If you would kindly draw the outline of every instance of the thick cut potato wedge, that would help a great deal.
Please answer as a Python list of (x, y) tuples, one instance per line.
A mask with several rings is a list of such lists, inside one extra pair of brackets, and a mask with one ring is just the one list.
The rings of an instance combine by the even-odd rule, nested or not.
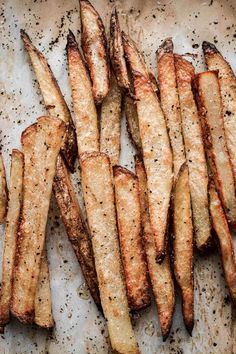
[(148, 206), (148, 201), (147, 180), (144, 165), (140, 158), (136, 157), (136, 173), (138, 178), (139, 186), (140, 201), (142, 222), (143, 230), (144, 244), (147, 260), (148, 270), (157, 307), (163, 340), (165, 341), (169, 334), (171, 327), (175, 304), (175, 292), (171, 269), (169, 256), (167, 255), (162, 263), (158, 264), (156, 261), (156, 251), (155, 244), (151, 227)]
[(182, 309), (185, 325), (189, 333), (191, 334), (194, 323), (194, 295), (193, 272), (193, 241), (192, 218), (191, 208), (190, 191), (188, 179), (188, 168), (185, 163), (180, 169), (179, 174), (176, 180), (173, 199), (173, 240), (174, 262), (174, 271), (176, 280), (180, 288), (182, 296)]
[(10, 302), (12, 294), (12, 280), (13, 276), (14, 262), (17, 238), (17, 234), (20, 217), (20, 211), (22, 200), (23, 174), (24, 158), (22, 153), (17, 149), (12, 150), (11, 163), (11, 172), (9, 190), (9, 199), (7, 215), (6, 219), (6, 223), (4, 245), (3, 257), (2, 264), (2, 281), (0, 297), (0, 327), (4, 327), (8, 323), (10, 319)]
[(109, 92), (107, 96), (104, 100), (101, 107), (100, 133), (100, 151), (108, 155), (112, 166), (119, 164), (120, 146), (120, 133), (121, 111), (122, 95), (119, 87), (117, 84), (116, 78), (112, 75), (111, 82), (111, 87)]
[(234, 252), (234, 248), (232, 239), (225, 216), (220, 200), (216, 191), (213, 180), (210, 185), (209, 193), (210, 197), (210, 210), (212, 221), (213, 227), (215, 231), (218, 243), (221, 256), (225, 279), (233, 302), (236, 307), (236, 265)]
[(78, 45), (72, 32), (70, 31), (67, 38), (67, 54), (69, 69), (70, 80), (75, 118), (75, 123), (77, 135), (77, 142), (79, 155), (85, 152), (99, 151), (99, 139), (98, 124), (97, 113), (93, 97), (91, 81), (79, 50)]
[(173, 160), (174, 178), (176, 179), (180, 168), (185, 161), (185, 154), (184, 143), (182, 134), (181, 117), (180, 106), (177, 87), (175, 68), (174, 62), (173, 47), (173, 43), (171, 38), (167, 38), (162, 44), (157, 51), (157, 63), (159, 84), (160, 92), (161, 104), (165, 117), (168, 129), (173, 156)]
[(121, 33), (119, 21), (117, 13), (116, 8), (115, 8), (111, 15), (110, 24), (110, 57), (112, 65), (117, 81), (118, 85), (122, 88), (128, 90), (130, 89), (130, 83), (127, 69), (126, 64), (124, 53), (123, 43)]
[(0, 154), (0, 224), (4, 222), (6, 217), (7, 211), (8, 198), (8, 194), (6, 178), (4, 163), (3, 161), (2, 154)]
[(218, 79), (217, 72), (209, 71), (197, 75), (194, 80), (195, 89), (199, 112), (201, 119), (206, 152), (208, 157), (215, 184), (224, 208), (228, 220), (232, 225), (236, 225), (236, 204), (234, 178), (231, 163), (226, 144), (225, 134), (223, 121), (222, 104)]
[(67, 169), (60, 155), (57, 160), (56, 171), (56, 175), (54, 179), (53, 188), (54, 193), (64, 226), (77, 258), (80, 264), (82, 272), (91, 294), (98, 308), (100, 308), (100, 300), (97, 277), (95, 267), (91, 239), (85, 223), (84, 223), (81, 210)]
[(21, 30), (21, 37), (23, 41), (25, 48), (29, 55), (36, 77), (40, 87), (41, 91), (45, 104), (46, 109), (51, 116), (56, 117), (67, 123), (67, 132), (64, 137), (62, 146), (61, 150), (69, 168), (73, 171), (74, 169), (74, 163), (77, 156), (77, 148), (75, 131), (73, 123), (70, 112), (60, 89), (52, 71), (45, 58), (42, 53), (37, 50), (37, 49), (32, 43), (29, 37), (25, 31)]
[(46, 248), (44, 248), (42, 253), (40, 270), (35, 298), (35, 315), (34, 322), (40, 327), (49, 329), (54, 326), (54, 322), (52, 312), (52, 305), (50, 285), (50, 277), (47, 258)]
[(93, 86), (93, 94), (96, 104), (100, 104), (105, 97), (108, 93), (109, 89), (109, 80), (110, 72), (108, 55), (107, 50), (107, 43), (104, 25), (98, 13), (88, 0), (80, 0), (81, 33), (81, 42), (84, 55), (89, 69), (92, 82)]
[(141, 212), (140, 206), (138, 181), (136, 176), (125, 168), (118, 166), (114, 166), (114, 177), (115, 193), (117, 216), (121, 252), (124, 270), (127, 291), (128, 301), (130, 309), (134, 311), (147, 307), (150, 303), (150, 297), (148, 292), (147, 271), (146, 263), (142, 241)]
[(140, 135), (138, 118), (137, 107), (135, 100), (128, 95), (126, 95), (125, 98), (125, 111), (127, 127), (128, 132), (131, 140), (133, 144), (140, 153), (142, 150), (142, 144)]
[(229, 153), (233, 169), (235, 184), (236, 182), (236, 123), (235, 125), (236, 117), (236, 78), (232, 69), (227, 61), (223, 57), (214, 45), (214, 44), (204, 41), (202, 45), (206, 64), (209, 70), (214, 70), (218, 71), (218, 76), (220, 87), (223, 106), (224, 126), (227, 146)]
[(13, 276), (13, 292), (11, 304), (11, 313), (23, 322), (30, 323), (34, 321), (34, 302), (39, 276), (41, 257), (45, 241), (45, 231), (50, 200), (53, 180), (56, 168), (56, 162), (66, 129), (65, 123), (59, 119), (45, 116), (38, 119), (37, 123), (30, 126), (22, 133), (21, 140), (23, 148), (24, 158), (23, 202), (22, 213), (22, 219), (19, 230), (15, 260), (15, 266)]
[(114, 202), (114, 196), (111, 165), (108, 156), (102, 153), (90, 153), (81, 156), (81, 170), (82, 186), (89, 226), (92, 236), (92, 242), (99, 285), (102, 306), (108, 327), (112, 348), (119, 353), (138, 353), (138, 347), (134, 335), (130, 319), (122, 266), (119, 247), (118, 234), (116, 222), (116, 214)]
[(185, 148), (186, 156), (189, 172), (189, 183), (191, 198), (191, 202), (193, 213), (194, 237), (196, 246), (199, 250), (203, 250), (211, 245), (211, 227), (208, 204), (208, 174), (203, 142), (201, 124), (198, 113), (191, 86), (195, 73), (193, 65), (188, 61), (178, 55), (174, 55), (176, 73), (182, 120), (182, 126)]

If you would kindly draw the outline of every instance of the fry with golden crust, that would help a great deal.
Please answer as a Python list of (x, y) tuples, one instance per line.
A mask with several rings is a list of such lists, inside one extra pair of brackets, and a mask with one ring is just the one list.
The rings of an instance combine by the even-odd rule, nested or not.
[(119, 86), (124, 89), (129, 90), (130, 86), (130, 84), (124, 53), (123, 43), (121, 33), (118, 15), (117, 14), (116, 7), (111, 14), (110, 25), (110, 44), (109, 48), (110, 52), (110, 57), (113, 69)]
[(214, 45), (214, 44), (204, 41), (202, 45), (206, 64), (209, 70), (214, 70), (218, 71), (218, 77), (220, 86), (223, 108), (223, 112), (224, 126), (227, 146), (233, 169), (235, 184), (236, 182), (236, 123), (235, 125), (236, 117), (236, 78), (232, 69), (228, 62), (226, 61)]
[(8, 194), (6, 178), (4, 163), (3, 161), (2, 154), (0, 154), (0, 224), (4, 222), (6, 217), (7, 211), (8, 198)]
[(190, 191), (188, 179), (188, 168), (186, 164), (183, 164), (180, 170), (176, 180), (173, 198), (173, 240), (174, 262), (174, 271), (176, 280), (180, 288), (182, 296), (182, 309), (185, 325), (189, 333), (192, 333), (194, 322), (194, 295), (193, 272), (193, 244), (192, 215), (191, 208)]
[(171, 38), (167, 38), (157, 50), (157, 62), (158, 74), (160, 93), (161, 105), (165, 116), (166, 122), (168, 129), (173, 156), (173, 162), (174, 178), (176, 179), (180, 168), (185, 161), (185, 154), (184, 143), (182, 134), (181, 117), (180, 106), (177, 88), (176, 75), (175, 70), (173, 50), (173, 43)]
[(0, 327), (4, 327), (9, 322), (10, 318), (10, 302), (12, 294), (12, 283), (14, 263), (15, 254), (17, 238), (17, 234), (20, 217), (20, 211), (22, 200), (23, 175), (24, 157), (20, 150), (13, 149), (11, 157), (11, 172), (9, 190), (9, 199), (7, 215), (6, 219), (6, 223), (4, 245), (3, 257), (2, 264), (2, 282), (0, 296)]
[(120, 148), (120, 132), (121, 110), (122, 96), (121, 91), (117, 83), (116, 78), (112, 74), (111, 83), (111, 87), (109, 92), (107, 96), (104, 100), (101, 107), (100, 132), (100, 151), (108, 155), (112, 166), (119, 164)]
[(108, 156), (102, 153), (91, 153), (81, 155), (81, 170), (82, 186), (89, 226), (92, 236), (92, 242), (99, 285), (102, 307), (107, 322), (112, 348), (119, 353), (138, 353), (138, 347), (134, 335), (129, 315), (128, 304), (123, 276), (123, 272), (119, 247), (115, 207), (111, 165)]
[(125, 168), (118, 166), (114, 166), (114, 177), (115, 193), (117, 217), (121, 252), (124, 270), (127, 293), (128, 301), (130, 309), (134, 311), (144, 308), (150, 305), (150, 298), (148, 290), (147, 273), (146, 261), (144, 255), (144, 251), (142, 241), (141, 213), (139, 195), (138, 181), (136, 176)]
[(199, 250), (203, 250), (211, 245), (211, 227), (208, 204), (208, 174), (203, 142), (201, 124), (198, 113), (192, 90), (192, 79), (194, 78), (195, 72), (193, 65), (188, 61), (178, 55), (174, 55), (178, 89), (182, 120), (182, 126), (185, 148), (186, 156), (189, 172), (189, 183), (191, 198), (191, 202), (193, 213), (194, 237), (196, 246)]
[(29, 37), (25, 31), (21, 30), (21, 37), (23, 41), (25, 48), (29, 55), (36, 77), (40, 87), (41, 91), (45, 104), (46, 109), (51, 116), (56, 117), (67, 123), (67, 131), (63, 140), (61, 150), (69, 168), (73, 171), (74, 167), (75, 160), (77, 156), (77, 148), (75, 131), (73, 123), (70, 112), (58, 84), (50, 67), (42, 53), (37, 50), (37, 49), (32, 43)]
[(140, 158), (136, 157), (136, 173), (138, 178), (141, 212), (143, 230), (144, 244), (147, 260), (148, 270), (157, 307), (163, 340), (165, 341), (169, 334), (171, 327), (175, 304), (175, 292), (171, 269), (169, 256), (167, 255), (162, 263), (158, 264), (156, 261), (156, 249), (150, 222), (150, 218), (148, 208), (148, 197), (146, 173), (143, 162)]
[(54, 193), (64, 226), (77, 258), (81, 267), (82, 272), (91, 294), (98, 308), (100, 308), (100, 300), (97, 277), (95, 267), (91, 239), (85, 223), (84, 223), (81, 210), (77, 198), (68, 172), (62, 158), (59, 156), (57, 160), (56, 171), (56, 175), (54, 179), (53, 188)]
[(11, 313), (23, 322), (30, 323), (34, 322), (34, 302), (40, 269), (41, 257), (45, 241), (45, 231), (50, 200), (53, 180), (56, 168), (56, 162), (66, 129), (65, 123), (59, 119), (45, 116), (39, 118), (37, 122), (29, 127), (22, 133), (21, 140), (23, 148), (24, 160), (23, 200), (22, 215), (22, 220), (20, 225), (15, 258), (15, 265), (13, 275), (13, 291), (11, 305)]
[(67, 54), (69, 69), (70, 81), (75, 118), (75, 122), (77, 137), (77, 142), (79, 155), (85, 152), (99, 151), (99, 139), (98, 124), (97, 113), (93, 97), (92, 88), (90, 78), (80, 53), (78, 45), (72, 32), (70, 31), (67, 37)]
[(93, 94), (96, 104), (100, 104), (105, 97), (108, 93), (109, 89), (109, 80), (110, 72), (108, 55), (107, 50), (107, 43), (104, 25), (98, 13), (92, 5), (88, 0), (80, 0), (80, 7), (81, 29), (81, 43), (84, 55), (89, 69), (92, 82), (92, 86)]
[(35, 315), (34, 322), (39, 326), (43, 328), (49, 329), (54, 326), (54, 322), (52, 312), (51, 290), (50, 287), (50, 277), (47, 258), (46, 248), (44, 247), (42, 254), (41, 261), (40, 269), (37, 288), (35, 298)]
[(194, 80), (195, 90), (199, 112), (201, 118), (203, 134), (203, 138), (205, 143), (205, 148), (216, 187), (228, 220), (232, 225), (236, 225), (236, 204), (234, 178), (231, 164), (227, 148), (223, 121), (222, 104), (218, 79), (217, 72), (209, 71), (197, 75)]
[(138, 119), (137, 106), (135, 100), (128, 95), (126, 95), (125, 98), (125, 111), (127, 127), (128, 132), (131, 140), (133, 144), (140, 153), (142, 150), (142, 145), (139, 128), (139, 123)]
[(236, 307), (236, 265), (234, 252), (234, 248), (232, 239), (222, 206), (214, 185), (212, 180), (209, 188), (210, 202), (210, 210), (212, 221), (213, 227), (215, 231), (221, 256), (222, 264), (224, 272), (225, 280), (228, 286), (229, 291), (232, 301)]

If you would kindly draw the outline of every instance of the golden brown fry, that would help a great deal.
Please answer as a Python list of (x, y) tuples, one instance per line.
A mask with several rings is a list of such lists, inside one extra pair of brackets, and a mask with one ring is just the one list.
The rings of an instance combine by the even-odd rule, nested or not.
[(234, 252), (234, 248), (232, 239), (225, 216), (222, 206), (214, 185), (213, 181), (211, 181), (209, 192), (210, 198), (210, 211), (214, 230), (215, 230), (221, 256), (222, 264), (224, 272), (225, 280), (228, 286), (229, 291), (233, 302), (236, 306), (236, 265)]
[(104, 100), (102, 104), (101, 110), (100, 131), (100, 151), (108, 155), (112, 166), (119, 164), (120, 146), (120, 130), (121, 112), (121, 108), (122, 96), (121, 91), (117, 83), (116, 79), (112, 74), (111, 83), (111, 87), (109, 92), (107, 96)]
[(211, 43), (204, 41), (202, 45), (206, 63), (209, 70), (214, 70), (218, 71), (218, 76), (220, 87), (223, 106), (223, 112), (224, 126), (227, 146), (233, 169), (235, 184), (236, 182), (236, 123), (235, 125), (236, 117), (236, 78), (232, 69), (227, 61), (223, 57), (214, 45)]
[(21, 37), (23, 41), (25, 48), (29, 54), (32, 65), (38, 82), (40, 87), (41, 91), (45, 104), (46, 109), (51, 116), (56, 117), (67, 123), (67, 132), (65, 135), (61, 149), (61, 150), (69, 168), (73, 171), (74, 167), (75, 160), (77, 156), (77, 148), (75, 131), (73, 123), (70, 112), (57, 82), (51, 69), (42, 53), (38, 51), (36, 47), (32, 43), (29, 37), (25, 31), (21, 30)]
[(211, 71), (207, 72), (201, 73), (196, 76), (194, 81), (197, 101), (202, 124), (203, 136), (206, 151), (216, 187), (220, 197), (228, 220), (232, 225), (236, 225), (236, 204), (234, 178), (231, 164), (226, 144), (226, 142), (223, 122), (222, 103), (217, 73), (218, 72)]
[(121, 252), (123, 263), (126, 285), (129, 306), (131, 310), (138, 310), (146, 307), (150, 305), (150, 297), (148, 291), (147, 272), (146, 261), (144, 255), (142, 240), (141, 214), (139, 196), (139, 190), (137, 177), (132, 173), (123, 167), (117, 166), (114, 169), (114, 177), (115, 193), (117, 216)]
[(79, 50), (78, 45), (72, 32), (70, 31), (67, 37), (67, 53), (69, 68), (70, 80), (75, 118), (75, 123), (77, 135), (77, 142), (79, 155), (85, 152), (99, 151), (99, 137), (98, 126), (97, 113), (93, 97), (91, 82), (86, 68)]
[(150, 218), (148, 208), (148, 199), (147, 182), (144, 164), (140, 158), (136, 157), (136, 173), (138, 178), (140, 199), (141, 212), (143, 231), (144, 243), (147, 260), (148, 270), (157, 307), (163, 340), (165, 341), (169, 334), (171, 327), (175, 304), (175, 295), (174, 284), (170, 264), (170, 260), (168, 254), (166, 256), (163, 262), (159, 265), (156, 261), (156, 250), (152, 230), (151, 231)]
[(4, 163), (3, 161), (2, 154), (0, 154), (0, 224), (4, 222), (6, 217), (8, 200), (8, 194), (6, 178), (5, 171)]
[(105, 97), (108, 93), (109, 89), (109, 75), (110, 77), (109, 61), (107, 51), (107, 44), (105, 30), (102, 20), (98, 13), (88, 0), (80, 0), (81, 33), (81, 42), (83, 51), (90, 73), (93, 85), (93, 94), (96, 104), (100, 104)]
[(50, 277), (47, 258), (46, 248), (44, 247), (42, 254), (41, 261), (40, 270), (35, 298), (35, 317), (34, 321), (38, 326), (49, 329), (53, 327), (54, 323), (52, 312), (51, 290), (50, 289)]
[(134, 335), (129, 315), (128, 305), (121, 261), (116, 222), (116, 215), (114, 201), (114, 196), (111, 165), (108, 156), (102, 153), (91, 153), (81, 155), (81, 168), (82, 186), (83, 192), (90, 230), (92, 235), (92, 240), (96, 269), (98, 278), (101, 301), (105, 317), (107, 321), (109, 335), (110, 337), (112, 348), (119, 353), (138, 353), (138, 347)]
[(195, 101), (193, 95), (191, 84), (195, 74), (195, 71), (193, 65), (179, 55), (174, 55), (178, 89), (182, 120), (182, 125), (186, 155), (189, 172), (189, 183), (191, 198), (191, 202), (193, 213), (194, 237), (196, 245), (199, 250), (203, 250), (211, 245), (211, 226), (208, 205), (208, 174), (201, 128), (201, 123), (199, 118)]
[(9, 322), (10, 318), (10, 302), (12, 294), (12, 283), (14, 263), (15, 254), (17, 238), (17, 234), (20, 217), (20, 211), (22, 200), (23, 175), (24, 157), (20, 150), (13, 149), (11, 157), (11, 171), (9, 191), (9, 199), (7, 215), (6, 220), (6, 224), (4, 244), (3, 258), (2, 263), (2, 282), (0, 296), (0, 327), (4, 327)]
[(56, 161), (66, 129), (65, 123), (59, 119), (45, 116), (38, 119), (36, 123), (27, 128), (22, 134), (21, 139), (25, 162), (24, 169), (23, 196), (22, 219), (18, 235), (13, 278), (13, 292), (11, 306), (11, 311), (21, 322), (32, 323), (34, 320), (34, 302), (40, 269), (41, 255), (43, 250), (45, 239), (45, 231), (53, 181), (56, 167)]
[(68, 172), (62, 158), (59, 156), (57, 160), (57, 170), (53, 185), (53, 189), (60, 212), (63, 223), (67, 232), (68, 237), (71, 243), (77, 258), (80, 264), (82, 272), (91, 294), (98, 308), (100, 308), (100, 300), (97, 277), (95, 267), (91, 239), (85, 223), (84, 223), (81, 210)]
[(167, 38), (162, 44), (157, 51), (157, 63), (158, 73), (160, 92), (161, 104), (165, 117), (168, 129), (173, 155), (173, 160), (174, 178), (176, 179), (180, 168), (185, 161), (185, 154), (184, 143), (182, 134), (181, 117), (180, 106), (177, 88), (175, 68), (174, 62), (173, 47), (173, 43), (171, 38)]
[(127, 127), (128, 132), (131, 140), (133, 144), (140, 153), (142, 150), (142, 144), (140, 135), (138, 118), (137, 107), (135, 100), (128, 95), (125, 95), (125, 111)]
[(112, 65), (117, 81), (118, 85), (122, 88), (129, 90), (130, 86), (130, 84), (126, 64), (122, 39), (119, 21), (117, 13), (116, 8), (115, 8), (111, 15), (110, 24), (110, 57)]
[(173, 233), (174, 269), (175, 277), (181, 291), (182, 297), (182, 309), (185, 325), (189, 333), (191, 334), (194, 323), (194, 298), (193, 275), (193, 243), (192, 220), (190, 192), (188, 178), (188, 168), (186, 164), (181, 167), (177, 177), (175, 187), (173, 199)]

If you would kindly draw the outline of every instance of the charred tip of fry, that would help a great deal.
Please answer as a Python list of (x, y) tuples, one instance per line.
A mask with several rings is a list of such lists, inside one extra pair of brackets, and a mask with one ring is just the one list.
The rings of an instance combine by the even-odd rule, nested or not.
[(192, 333), (194, 325), (194, 321), (192, 320), (190, 321), (185, 321), (185, 326), (187, 331), (190, 336), (192, 336)]
[(67, 37), (67, 42), (66, 49), (68, 52), (68, 49), (73, 48), (77, 48), (78, 46), (77, 41), (76, 41), (74, 33), (69, 29), (69, 31)]
[(31, 43), (30, 37), (29, 36), (24, 29), (20, 29), (20, 32), (21, 38), (24, 42), (24, 43), (28, 44)]
[(164, 40), (164, 41), (157, 50), (156, 53), (158, 57), (159, 60), (164, 54), (173, 53), (173, 51), (174, 47), (173, 42), (171, 37), (169, 37)]
[(219, 53), (219, 52), (215, 45), (207, 41), (203, 41), (202, 44), (203, 53), (206, 54), (208, 54)]

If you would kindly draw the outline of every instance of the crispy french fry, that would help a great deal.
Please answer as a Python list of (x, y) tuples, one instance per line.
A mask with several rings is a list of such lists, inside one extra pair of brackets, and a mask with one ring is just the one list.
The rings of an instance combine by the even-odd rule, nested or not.
[(199, 118), (195, 101), (193, 95), (191, 84), (195, 74), (194, 66), (188, 61), (178, 55), (174, 55), (180, 105), (182, 120), (182, 125), (184, 140), (186, 156), (189, 172), (189, 184), (191, 197), (191, 201), (193, 213), (194, 235), (195, 243), (199, 250), (203, 250), (211, 245), (211, 226), (208, 205), (208, 174), (201, 128), (201, 123)]
[(193, 276), (193, 243), (192, 220), (191, 206), (189, 182), (188, 181), (188, 168), (186, 164), (183, 164), (180, 170), (176, 180), (173, 199), (173, 240), (174, 262), (174, 271), (176, 280), (180, 288), (182, 296), (182, 309), (185, 325), (189, 333), (191, 334), (194, 323), (194, 299)]
[(41, 257), (45, 241), (45, 231), (53, 181), (56, 167), (56, 161), (63, 139), (66, 129), (65, 123), (61, 119), (44, 116), (38, 119), (37, 123), (30, 126), (22, 133), (21, 140), (23, 148), (24, 158), (23, 202), (22, 213), (22, 220), (20, 226), (15, 258), (15, 265), (13, 273), (13, 291), (11, 303), (11, 313), (23, 322), (30, 323), (34, 322), (34, 302), (40, 269)]
[(146, 261), (144, 255), (144, 251), (142, 241), (141, 213), (140, 206), (138, 181), (136, 176), (125, 168), (118, 166), (114, 166), (114, 177), (115, 193), (117, 217), (121, 252), (124, 270), (126, 285), (129, 306), (131, 310), (135, 311), (146, 307), (150, 305), (150, 298), (148, 290), (147, 273)]
[(5, 171), (4, 163), (3, 161), (2, 154), (0, 154), (0, 224), (4, 222), (6, 217), (8, 200), (8, 194), (6, 178)]
[(181, 117), (180, 106), (177, 88), (175, 68), (174, 62), (173, 47), (173, 43), (171, 38), (167, 38), (162, 44), (157, 51), (157, 63), (158, 73), (160, 92), (161, 104), (165, 117), (168, 129), (173, 155), (173, 160), (174, 178), (176, 178), (178, 174), (180, 168), (185, 161), (185, 154), (184, 143), (182, 134)]
[(121, 91), (117, 83), (116, 79), (112, 74), (111, 83), (111, 87), (109, 92), (102, 104), (101, 109), (100, 132), (100, 151), (108, 155), (112, 166), (119, 164), (120, 146), (120, 130), (121, 112), (121, 108), (122, 96)]
[(220, 200), (216, 191), (213, 181), (212, 180), (209, 188), (210, 202), (210, 211), (214, 230), (215, 230), (221, 256), (222, 264), (224, 272), (225, 280), (228, 286), (229, 292), (231, 296), (232, 301), (236, 306), (236, 265), (234, 252), (234, 248), (232, 238), (228, 226), (227, 222)]
[(205, 144), (205, 148), (208, 158), (216, 187), (223, 205), (228, 220), (232, 225), (236, 225), (236, 204), (234, 178), (231, 164), (226, 144), (225, 134), (223, 122), (222, 103), (217, 73), (217, 72), (211, 71), (197, 74), (194, 81), (196, 97), (202, 124), (203, 136)]
[(39, 275), (37, 288), (35, 298), (35, 317), (34, 321), (38, 326), (49, 329), (54, 326), (54, 322), (52, 312), (51, 290), (50, 289), (50, 277), (47, 258), (46, 248), (44, 247), (41, 259), (40, 271)]
[(110, 24), (110, 57), (112, 65), (117, 81), (118, 85), (122, 88), (129, 90), (130, 86), (130, 84), (126, 64), (122, 39), (120, 27), (119, 20), (117, 12), (115, 8), (111, 15)]
[(125, 111), (127, 127), (128, 132), (131, 140), (133, 144), (140, 153), (142, 150), (142, 145), (139, 128), (138, 116), (136, 103), (133, 98), (132, 99), (129, 95), (125, 95)]
[(77, 135), (77, 142), (79, 155), (85, 152), (99, 151), (99, 137), (98, 126), (97, 113), (93, 97), (92, 88), (90, 78), (80, 53), (78, 45), (72, 32), (70, 31), (67, 37), (67, 53), (71, 87), (73, 104), (75, 116), (75, 123)]
[(170, 260), (168, 254), (160, 265), (156, 261), (156, 250), (152, 230), (151, 231), (150, 218), (148, 208), (148, 199), (147, 182), (144, 164), (140, 158), (136, 157), (136, 173), (138, 178), (140, 199), (141, 212), (143, 231), (144, 243), (147, 260), (148, 270), (157, 307), (163, 340), (165, 341), (169, 334), (171, 327), (175, 304), (175, 295), (174, 284), (170, 264)]
[(90, 74), (92, 80), (93, 88), (93, 94), (96, 104), (100, 104), (105, 97), (108, 93), (109, 89), (109, 80), (110, 72), (108, 56), (107, 51), (107, 43), (104, 25), (98, 13), (88, 0), (80, 0), (81, 33), (81, 42), (84, 55), (89, 68)]
[(62, 220), (68, 236), (80, 265), (83, 274), (91, 294), (98, 308), (100, 308), (100, 300), (97, 277), (95, 267), (91, 239), (85, 223), (84, 223), (81, 210), (68, 172), (62, 158), (59, 156), (57, 160), (57, 170), (53, 185), (53, 189)]
[(116, 223), (116, 215), (114, 201), (114, 196), (111, 165), (108, 156), (102, 153), (91, 153), (81, 155), (81, 168), (82, 186), (89, 226), (92, 236), (92, 242), (95, 259), (96, 271), (97, 271), (101, 301), (105, 317), (107, 320), (108, 330), (111, 342), (112, 348), (119, 353), (138, 353), (138, 347), (134, 335), (129, 315), (128, 305), (119, 248), (118, 235)]
[(25, 31), (21, 30), (21, 37), (23, 41), (25, 48), (29, 55), (36, 77), (40, 87), (41, 91), (45, 104), (46, 109), (51, 116), (56, 117), (67, 123), (67, 131), (64, 137), (62, 146), (61, 150), (69, 168), (73, 171), (74, 169), (74, 163), (77, 156), (77, 148), (75, 131), (73, 123), (70, 112), (57, 82), (51, 69), (42, 53), (38, 51), (36, 47), (32, 43), (29, 37)]
[(20, 211), (22, 200), (23, 173), (24, 157), (22, 153), (18, 150), (14, 149), (12, 150), (11, 165), (11, 171), (9, 191), (9, 199), (7, 215), (6, 220), (6, 224), (4, 244), (3, 258), (2, 265), (2, 283), (0, 295), (0, 327), (4, 327), (9, 322), (10, 318), (10, 302), (12, 294), (12, 283), (14, 263), (15, 254), (17, 238), (17, 234), (20, 217)]
[(227, 61), (223, 57), (215, 46), (214, 44), (204, 41), (202, 45), (205, 59), (208, 70), (214, 70), (218, 71), (218, 76), (220, 87), (223, 106), (223, 112), (224, 126), (227, 146), (233, 169), (235, 184), (236, 182), (236, 127), (235, 123), (236, 117), (236, 78), (232, 69)]

